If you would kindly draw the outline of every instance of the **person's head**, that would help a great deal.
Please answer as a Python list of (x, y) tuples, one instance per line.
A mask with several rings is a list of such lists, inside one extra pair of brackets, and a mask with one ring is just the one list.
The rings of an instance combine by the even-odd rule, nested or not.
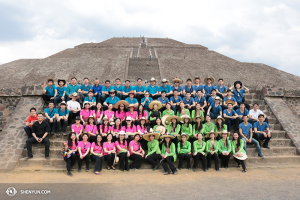
[(206, 115), (206, 121), (209, 122), (211, 121), (211, 117), (208, 115)]
[(112, 110), (113, 106), (113, 104), (109, 104), (108, 106), (108, 110)]
[(197, 90), (197, 95), (200, 96), (198, 97), (203, 96), (202, 91), (203, 90)]
[(218, 124), (222, 124), (223, 120), (222, 118), (218, 118), (217, 121)]
[(259, 108), (259, 107), (258, 103), (254, 103), (253, 106), (253, 107), (255, 110)]
[(197, 86), (200, 82), (200, 78), (199, 77), (195, 77), (194, 81), (195, 79), (195, 84), (197, 84)]
[(203, 138), (203, 137), (202, 133), (198, 133), (197, 135), (197, 139), (200, 140), (204, 139)]
[(54, 106), (54, 102), (52, 101), (50, 101), (48, 107), (49, 105), (49, 107), (51, 110)]
[(189, 84), (189, 87), (192, 83), (192, 81), (189, 77), (186, 82), (188, 86)]
[(96, 78), (94, 82), (95, 85), (99, 85), (100, 83), (98, 78)]
[(167, 84), (167, 81), (165, 80), (163, 80), (162, 83), (165, 88)]
[(212, 93), (213, 96), (216, 96), (216, 89), (212, 89), (211, 93)]
[(191, 92), (187, 91), (186, 93), (186, 97), (189, 98), (191, 97)]
[(265, 118), (263, 114), (259, 114), (258, 118), (260, 122), (262, 122), (266, 119)]
[(128, 87), (130, 86), (130, 81), (128, 80), (125, 81), (125, 86)]
[(106, 80), (105, 82), (105, 86), (108, 88), (110, 85), (110, 80)]
[(186, 135), (181, 135), (181, 139), (184, 143), (185, 142), (187, 138)]
[(244, 115), (242, 119), (243, 119), (243, 122), (247, 122), (248, 120), (248, 116), (246, 115)]
[(75, 77), (74, 76), (71, 80), (72, 85), (75, 85), (77, 82), (77, 78)]
[(85, 141), (87, 141), (89, 136), (87, 135), (89, 134), (85, 133), (82, 135), (83, 141), (87, 142)]
[(146, 121), (146, 120), (143, 116), (140, 120), (140, 124), (143, 125), (145, 125)]
[(220, 104), (220, 99), (219, 98), (215, 98), (215, 102), (216, 104)]
[(97, 134), (96, 137), (97, 142), (98, 144), (102, 141), (102, 137), (101, 134)]
[(234, 84), (235, 89), (240, 89), (242, 86), (242, 82), (240, 81), (236, 81)]
[(125, 134), (119, 134), (120, 141), (123, 141), (125, 138)]
[(116, 86), (117, 85), (120, 85), (121, 83), (121, 81), (118, 77), (115, 81)]
[(166, 91), (164, 90), (161, 91), (161, 96), (164, 97), (166, 97)]
[(223, 85), (223, 79), (221, 77), (218, 81), (219, 85)]
[(109, 119), (106, 117), (104, 117), (103, 120), (103, 124), (106, 126), (110, 125), (109, 124)]
[(138, 109), (140, 112), (144, 111), (144, 107), (141, 103), (138, 108)]
[(42, 113), (38, 113), (37, 115), (38, 121), (42, 121), (43, 119), (43, 114)]
[(159, 125), (161, 125), (161, 119), (159, 118), (156, 119), (156, 124)]
[(181, 109), (184, 109), (185, 105), (184, 102), (181, 101), (180, 104)]
[(156, 104), (153, 105), (153, 110), (157, 110), (158, 109), (158, 105)]
[(72, 101), (76, 101), (77, 97), (78, 99), (78, 94), (76, 92), (72, 94)]
[(179, 81), (175, 81), (174, 84), (177, 88), (179, 84)]
[(215, 133), (210, 133), (210, 137), (213, 141), (215, 137)]
[(90, 107), (90, 103), (86, 102), (84, 105), (84, 107), (85, 109), (89, 109)]
[(145, 92), (144, 96), (145, 94), (145, 98), (146, 97), (150, 98), (148, 97), (150, 96), (149, 92)]
[(198, 103), (196, 105), (196, 110), (200, 110), (201, 109), (201, 105), (202, 104)]
[(231, 110), (233, 106), (233, 104), (232, 103), (228, 103), (227, 106), (229, 110)]
[(151, 79), (150, 82), (150, 83), (153, 87), (156, 83), (155, 79)]
[[(73, 132), (71, 132), (68, 137), (68, 140), (73, 141), (75, 141), (76, 137), (76, 134)], [(69, 145), (71, 146), (73, 144), (69, 144), (69, 141), (68, 144)]]
[(166, 103), (166, 108), (167, 110), (171, 109), (171, 105), (168, 101), (168, 103)]
[(76, 116), (75, 121), (76, 124), (80, 124), (81, 121), (80, 116)]
[(60, 105), (61, 110), (65, 110), (66, 109), (66, 105), (65, 102), (62, 102)]
[(245, 103), (241, 102), (243, 103), (240, 103), (240, 107), (239, 105), (240, 109), (240, 110), (244, 110), (245, 108)]
[(132, 122), (131, 118), (126, 118), (126, 122), (128, 126), (130, 126)]
[(120, 104), (119, 106), (119, 110), (124, 110), (125, 109), (125, 105), (124, 104)]
[(173, 123), (171, 124), (177, 124), (177, 119), (176, 118), (172, 118), (171, 122)]
[(115, 97), (115, 91), (113, 90), (111, 91), (109, 92), (111, 93), (109, 93), (111, 97), (111, 98)]
[(86, 77), (83, 79), (83, 83), (86, 85), (89, 83), (89, 79)]
[(36, 116), (36, 108), (32, 107), (31, 109), (30, 107), (30, 112), (31, 116)]
[(149, 137), (150, 141), (154, 141), (155, 137), (154, 135), (150, 135)]
[(134, 139), (136, 142), (140, 140), (140, 134), (135, 134)]
[(59, 82), (59, 86), (62, 87), (64, 85), (64, 81), (60, 80)]
[(212, 82), (211, 78), (207, 78), (207, 84), (211, 84)]
[(140, 85), (142, 84), (142, 79), (140, 78), (137, 79), (137, 84)]
[(227, 96), (231, 96), (232, 94), (232, 92), (229, 88), (227, 91)]
[(92, 98), (93, 96), (93, 91), (91, 89), (88, 93), (89, 98)]
[(189, 123), (189, 121), (190, 119), (188, 118), (184, 118), (184, 123)]
[(95, 121), (93, 117), (90, 117), (88, 121), (90, 125), (91, 123), (91, 125), (94, 124), (94, 120)]
[(134, 97), (134, 92), (132, 91), (129, 93), (129, 96), (132, 100)]
[(99, 110), (102, 108), (102, 104), (99, 102), (99, 104), (98, 102), (96, 106), (98, 111)]
[(115, 123), (118, 127), (121, 123), (121, 122), (120, 118), (116, 118), (115, 121)]
[(239, 136), (237, 132), (234, 132), (233, 135), (234, 140), (238, 140)]
[(51, 79), (50, 78), (47, 82), (48, 86), (52, 86), (53, 84), (53, 80)]
[(223, 131), (222, 134), (222, 138), (227, 138), (228, 136), (228, 132), (227, 131)]
[(134, 111), (135, 107), (133, 106), (129, 106), (129, 111), (132, 112)]
[(109, 133), (107, 135), (107, 141), (111, 142), (109, 141), (111, 141), (113, 136), (111, 135), (113, 134)]
[(165, 143), (169, 143), (171, 139), (170, 137), (166, 137), (163, 139), (167, 142)]
[(176, 96), (177, 98), (178, 94), (178, 90), (176, 88), (173, 92), (174, 96)]
[(198, 117), (196, 119), (197, 124), (200, 124), (201, 123), (201, 119), (202, 118)]

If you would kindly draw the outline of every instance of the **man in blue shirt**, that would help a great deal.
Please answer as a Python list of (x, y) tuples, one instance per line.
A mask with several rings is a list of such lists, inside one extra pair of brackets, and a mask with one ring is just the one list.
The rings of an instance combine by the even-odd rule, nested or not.
[(253, 139), (254, 138), (258, 141), (259, 145), (261, 141), (264, 140), (263, 147), (269, 149), (271, 148), (268, 145), (269, 142), (272, 137), (272, 135), (270, 131), (268, 123), (264, 122), (265, 118), (266, 117), (262, 114), (261, 113), (258, 117), (259, 121), (255, 122), (253, 127), (254, 127)]
[(125, 81), (125, 86), (123, 86), (122, 90), (123, 100), (125, 100), (128, 96), (129, 98), (129, 94), (132, 90), (133, 92), (133, 88), (130, 84), (130, 81), (128, 80)]
[(191, 110), (195, 109), (195, 104), (194, 100), (191, 96), (191, 94), (188, 90), (186, 93), (186, 97), (183, 98), (183, 102), (184, 102), (186, 108), (190, 110), (191, 113)]
[[(243, 116), (246, 115), (249, 117), (249, 111), (245, 108), (245, 104), (243, 102), (240, 104), (240, 108), (236, 110), (236, 112), (238, 116), (238, 124), (242, 123), (243, 121)], [(250, 122), (250, 121), (251, 120), (247, 121)]]
[(206, 84), (205, 86), (204, 84), (205, 95), (207, 101), (208, 99), (211, 94), (212, 89), (215, 89), (215, 86), (213, 85), (214, 81), (214, 78), (210, 77), (206, 78), (205, 77), (204, 81)]
[(257, 140), (253, 138), (252, 139), (253, 134), (252, 130), (252, 126), (249, 122), (248, 124), (248, 119), (249, 119), (247, 115), (244, 115), (243, 118), (243, 124), (242, 122), (239, 126), (239, 131), (241, 139), (244, 141), (244, 149), (246, 152), (247, 154), (247, 143), (255, 144), (258, 152), (258, 156), (262, 158), (264, 158), (264, 156), (262, 155), (260, 146)]
[(186, 96), (186, 92), (194, 93), (193, 92), (194, 90), (192, 85), (192, 81), (189, 77), (186, 82), (188, 84), (184, 86), (183, 89), (183, 95)]
[(121, 81), (118, 77), (115, 81), (115, 86), (113, 88), (116, 92), (116, 96), (120, 98), (118, 99), (123, 99), (122, 94), (123, 86), (121, 86)]
[(96, 97), (96, 102), (99, 103), (103, 102), (101, 100), (102, 89), (102, 85), (100, 85), (100, 82), (98, 78), (96, 78), (94, 82), (93, 91), (95, 99)]
[(155, 78), (151, 78), (150, 80), (150, 84), (146, 89), (147, 92), (149, 92), (151, 98), (155, 99), (156, 100), (159, 96), (160, 98), (160, 92), (159, 88), (156, 84), (156, 80)]
[(80, 87), (78, 91), (79, 95), (79, 103), (81, 103), (82, 104), (85, 97), (87, 97), (89, 91), (94, 89), (93, 88), (89, 83), (89, 80), (86, 76), (83, 80), (83, 84)]
[[(243, 103), (243, 97), (244, 93), (250, 92), (249, 91), (249, 89), (244, 86), (243, 86), (241, 81), (236, 81), (233, 86), (229, 88), (229, 89), (233, 91), (234, 98), (235, 98), (239, 106), (242, 101)], [(250, 109), (250, 105), (246, 103), (245, 104), (246, 107), (249, 111)], [(235, 88), (234, 89), (234, 90), (231, 89)]]
[(105, 82), (105, 86), (102, 87), (102, 93), (101, 98), (102, 102), (105, 102), (108, 97), (109, 97), (109, 93), (113, 88), (111, 85), (111, 84), (110, 80), (106, 80)]
[(146, 87), (142, 85), (142, 80), (143, 79), (139, 78), (137, 80), (137, 85), (135, 85), (133, 89), (135, 93), (135, 98), (140, 102), (141, 100), (144, 96), (145, 90), (146, 92)]
[(162, 104), (162, 108), (160, 110), (162, 113), (166, 108), (166, 103), (170, 102), (169, 101), (169, 100), (166, 96), (166, 92), (167, 91), (163, 90), (161, 92), (161, 98), (160, 96), (157, 100), (161, 102)]
[[(66, 90), (66, 94), (68, 97), (67, 96), (67, 101), (71, 100), (72, 98), (72, 94), (77, 93), (78, 93), (79, 87), (78, 83), (77, 85), (77, 81), (76, 77), (72, 77), (74, 78), (71, 78), (71, 84), (68, 85)], [(77, 101), (79, 101), (78, 98)]]
[[(230, 90), (228, 90), (226, 91), (227, 95), (224, 99), (224, 101), (223, 105), (226, 106), (228, 106), (226, 105), (230, 102), (233, 103), (233, 109), (237, 110), (238, 109), (238, 105), (235, 98), (233, 97), (232, 96), (232, 91)], [(232, 101), (227, 101), (230, 100)]]
[(107, 98), (106, 98), (105, 102), (103, 104), (104, 110), (106, 110), (109, 104), (115, 105), (116, 101), (117, 102), (121, 100), (117, 97), (116, 98), (116, 94), (115, 90), (112, 89), (109, 93), (111, 95)]
[(162, 85), (160, 87), (160, 91), (163, 91), (163, 89), (166, 93), (166, 97), (171, 98), (169, 97), (173, 96), (173, 92), (171, 87), (172, 86), (168, 85), (167, 84), (168, 81), (165, 79), (162, 80)]
[(48, 105), (50, 100), (53, 100), (55, 97), (57, 93), (56, 88), (54, 84), (54, 80), (52, 79), (48, 79), (47, 82), (47, 87), (45, 82), (43, 85), (43, 92), (42, 97), (44, 101), (45, 104)]
[[(60, 108), (58, 110), (57, 117), (56, 115), (57, 121), (57, 135), (58, 137), (61, 131), (62, 131), (64, 136), (68, 135), (66, 134), (66, 130), (68, 123), (69, 111), (66, 106), (66, 102), (64, 101), (62, 101), (60, 105)], [(62, 127), (61, 124), (63, 124), (63, 128), (60, 127)]]
[(170, 100), (172, 108), (172, 111), (173, 109), (175, 115), (177, 115), (177, 110), (179, 109), (180, 103), (182, 100), (182, 99), (179, 95), (179, 93), (177, 89), (173, 89), (175, 90), (173, 92), (174, 96), (172, 96)]
[(138, 106), (138, 102), (136, 98), (134, 98), (135, 94), (134, 95), (134, 91), (131, 91), (127, 94), (129, 94), (129, 98), (128, 96), (125, 100), (126, 101), (130, 104), (134, 104), (134, 108), (135, 106), (137, 109)]
[(183, 83), (183, 80), (180, 78), (173, 78), (172, 82), (173, 84), (173, 86), (171, 88), (174, 94), (174, 92), (175, 88), (178, 92), (178, 95), (181, 96), (182, 96), (183, 88), (179, 85)]
[(145, 106), (143, 107), (149, 111), (151, 111), (149, 109), (149, 105), (153, 100), (150, 96), (149, 92), (146, 91), (145, 93), (145, 97), (141, 99), (141, 104)]
[(235, 125), (236, 128), (234, 129), (236, 133), (238, 130), (238, 116), (234, 110), (231, 108), (233, 108), (233, 104), (232, 103), (228, 103), (227, 107), (229, 108), (224, 110), (223, 111), (223, 117), (225, 118), (225, 122), (227, 126), (227, 130), (230, 131), (232, 126)]
[(50, 126), (50, 134), (55, 134), (56, 126), (56, 116), (58, 113), (57, 109), (55, 108), (54, 107), (54, 102), (52, 101), (50, 101), (48, 106), (49, 107), (44, 110), (44, 111), (47, 123), (48, 122)]
[(56, 107), (59, 102), (64, 101), (65, 101), (66, 93), (66, 87), (64, 86), (66, 82), (65, 80), (58, 80), (58, 85), (60, 86), (56, 87), (57, 96), (54, 99), (54, 107)]
[(227, 96), (226, 91), (227, 91), (227, 87), (225, 86), (224, 85), (223, 80), (221, 77), (218, 81), (219, 84), (216, 86), (215, 87), (216, 91), (217, 89), (217, 95), (221, 97), (219, 98), (223, 98), (222, 99)]
[(222, 109), (220, 105), (219, 106), (220, 102), (221, 97), (220, 99), (220, 97), (216, 97), (215, 99), (215, 103), (210, 105), (208, 109), (207, 114), (208, 115), (212, 118), (210, 119), (215, 119), (219, 116), (222, 116)]
[(193, 89), (194, 91), (192, 92), (192, 96), (194, 99), (197, 95), (197, 91), (200, 90), (204, 93), (205, 93), (203, 85), (200, 84), (201, 80), (199, 76), (197, 76), (194, 78), (195, 86), (194, 84)]

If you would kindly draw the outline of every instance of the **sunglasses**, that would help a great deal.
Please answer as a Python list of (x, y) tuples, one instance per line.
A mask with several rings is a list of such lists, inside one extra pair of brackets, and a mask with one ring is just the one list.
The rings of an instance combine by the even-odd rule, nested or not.
[(86, 144), (84, 144), (84, 149), (86, 149)]

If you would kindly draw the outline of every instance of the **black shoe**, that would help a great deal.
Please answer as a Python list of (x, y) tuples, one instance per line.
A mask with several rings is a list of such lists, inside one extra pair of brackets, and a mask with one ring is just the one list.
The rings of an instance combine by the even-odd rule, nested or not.
[(178, 173), (178, 171), (176, 169), (174, 172), (173, 170), (173, 175), (179, 174)]
[(270, 147), (268, 146), (263, 146), (263, 148), (270, 149)]
[(261, 154), (258, 154), (259, 157), (263, 158), (265, 157)]
[(130, 168), (128, 168), (124, 170), (129, 171), (130, 171)]
[(196, 168), (193, 167), (192, 169), (195, 173), (196, 172)]
[(221, 168), (225, 168), (224, 165), (221, 165)]
[(216, 171), (219, 171), (219, 169), (216, 169)]
[(123, 172), (124, 170), (125, 169), (121, 169), (119, 170)]
[(48, 156), (46, 156), (45, 159), (50, 159), (50, 157)]
[(246, 171), (247, 170), (242, 170), (242, 173), (245, 173)]
[(136, 168), (137, 170), (141, 170), (141, 166), (140, 168)]
[(182, 167), (178, 167), (179, 170), (182, 170)]
[(152, 170), (154, 171), (158, 169), (158, 165), (157, 165), (153, 167)]
[(81, 168), (78, 168), (78, 172), (81, 172)]
[(206, 169), (209, 170), (211, 168), (209, 167)]
[(89, 171), (89, 167), (86, 167), (86, 170), (84, 171), (88, 172)]
[(207, 168), (206, 168), (202, 170), (205, 172), (207, 172)]
[(189, 170), (191, 170), (190, 166), (188, 169)]
[(164, 175), (168, 175), (169, 173), (170, 172), (166, 171), (165, 170)]
[(28, 160), (34, 157), (32, 155), (30, 156), (25, 157), (26, 160)]
[(240, 168), (240, 165), (239, 165), (235, 168)]
[(169, 174), (173, 173), (172, 172), (169, 168), (168, 173)]
[(73, 176), (73, 175), (69, 170), (67, 173), (68, 176)]

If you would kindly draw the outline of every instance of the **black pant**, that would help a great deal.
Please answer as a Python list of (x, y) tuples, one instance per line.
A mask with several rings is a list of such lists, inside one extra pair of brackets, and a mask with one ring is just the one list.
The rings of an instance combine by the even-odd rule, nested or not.
[(203, 170), (207, 168), (207, 165), (205, 155), (204, 155), (201, 153), (197, 153), (197, 155), (195, 156), (193, 156), (194, 162), (193, 168), (197, 168), (198, 166), (198, 164), (199, 158), (202, 162), (202, 166)]
[(271, 137), (267, 136), (267, 138), (265, 138), (263, 134), (259, 133), (253, 133), (253, 138), (257, 140), (259, 143), (260, 145), (261, 143), (261, 141), (264, 140), (263, 147), (268, 147), (268, 144), (271, 138), (272, 138), (272, 134), (271, 132)]
[(245, 170), (246, 168), (244, 161), (245, 160), (240, 160), (234, 157), (234, 159), (237, 163), (239, 167), (241, 163), (243, 169)]
[(188, 161), (187, 162), (187, 168), (191, 168), (190, 161), (190, 154), (185, 153), (187, 154), (181, 153), (178, 155), (179, 161), (178, 168), (182, 168), (183, 159), (184, 160)]
[(69, 158), (65, 160), (66, 162), (66, 167), (68, 172), (72, 171), (71, 170), (71, 169), (75, 163), (77, 158), (76, 154), (74, 152)]
[[(33, 137), (29, 138), (26, 142), (27, 148), (28, 157), (31, 157), (32, 155), (32, 144), (37, 143), (38, 143), (36, 139)], [(45, 137), (42, 141), (43, 144), (44, 142), (45, 148), (45, 157), (49, 157), (49, 154), (50, 142), (48, 138), (49, 137)]]
[(72, 112), (74, 111), (69, 111), (68, 124), (71, 125), (72, 123), (72, 119), (75, 119), (77, 115), (78, 117), (80, 114), (80, 112), (74, 113)]
[(139, 102), (141, 102), (141, 99), (144, 98), (144, 94), (136, 94), (135, 97), (138, 101)]
[(129, 159), (133, 161), (130, 165), (130, 168), (137, 168), (137, 169), (141, 168), (142, 163), (143, 159), (143, 157), (141, 155), (133, 154), (131, 155), (130, 155)]
[(95, 155), (91, 155), (90, 157), (91, 161), (95, 162), (95, 167), (94, 172), (100, 172), (102, 169), (102, 164), (104, 160), (104, 157), (103, 156), (101, 157)]
[(45, 103), (48, 105), (50, 100), (52, 97), (45, 94), (42, 94), (42, 97)]
[(226, 167), (228, 167), (228, 163), (230, 158), (230, 154), (226, 155), (224, 155), (221, 153), (220, 152), (219, 157), (221, 160), (221, 166)]
[(80, 155), (78, 155), (78, 169), (81, 170), (82, 162), (82, 160), (85, 160), (86, 166), (86, 168), (89, 168), (89, 159), (90, 157), (88, 153), (83, 159), (80, 159)]
[(170, 169), (172, 170), (172, 172), (176, 171), (176, 169), (173, 163), (174, 163), (174, 157), (172, 156), (167, 156), (166, 158), (160, 161), (161, 164), (164, 170), (167, 171)]
[(107, 166), (110, 167), (112, 167), (114, 164), (115, 157), (115, 153), (110, 153), (112, 154), (108, 154), (104, 156), (104, 158), (107, 162)]
[[(67, 128), (68, 122), (68, 121), (63, 120), (65, 119), (59, 119), (61, 120), (57, 121), (57, 131), (61, 131), (65, 132)], [(60, 125), (63, 124), (63, 126)], [(62, 129), (60, 128), (63, 127)]]
[[(239, 130), (238, 129), (239, 124), (238, 121), (239, 118), (233, 119), (229, 118), (225, 118), (225, 122), (227, 126), (227, 131), (230, 131), (234, 125), (234, 128), (235, 126), (234, 131), (235, 131)], [(229, 127), (229, 120), (231, 120), (231, 126), (229, 130)]]
[(147, 156), (146, 160), (152, 165), (152, 168), (156, 166), (158, 164), (155, 162), (161, 160), (161, 155), (154, 153), (152, 154)]
[(211, 159), (213, 158), (215, 161), (215, 169), (218, 170), (219, 168), (219, 159), (217, 154), (215, 152), (213, 155), (209, 152), (207, 155), (207, 167), (210, 168), (211, 168)]
[(48, 118), (44, 121), (48, 122), (48, 123), (50, 127), (50, 132), (55, 132), (56, 128), (57, 121), (55, 117), (53, 120), (53, 123), (50, 123), (50, 120)]
[(96, 138), (97, 140), (96, 136), (90, 136), (88, 140), (91, 144), (94, 142), (96, 142)]
[(127, 152), (122, 152), (124, 153), (120, 153), (118, 154), (119, 160), (119, 169), (122, 170), (128, 170), (128, 161)]
[(25, 126), (24, 129), (28, 137), (29, 138), (33, 137), (32, 134), (32, 128), (28, 126)]

